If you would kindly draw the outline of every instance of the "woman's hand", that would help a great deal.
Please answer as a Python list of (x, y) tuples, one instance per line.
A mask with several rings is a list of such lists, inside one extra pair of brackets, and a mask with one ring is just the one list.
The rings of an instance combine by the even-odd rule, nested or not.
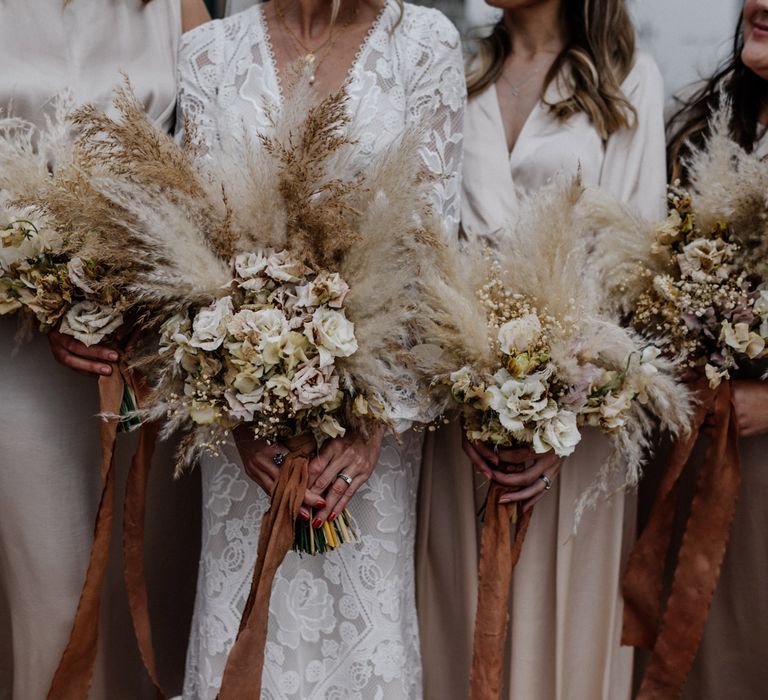
[(509, 488), (499, 497), (499, 503), (507, 503), (525, 501), (524, 511), (528, 511), (546, 494), (547, 486), (552, 484), (558, 475), (563, 461), (553, 451), (541, 456), (526, 448), (505, 449), (494, 449), (482, 443), (469, 441), (464, 434), (462, 442), (463, 449), (477, 469), (489, 479)]
[(87, 376), (108, 376), (112, 374), (113, 368), (109, 363), (118, 361), (119, 353), (112, 348), (102, 345), (87, 346), (74, 338), (54, 330), (48, 334), (49, 343), (54, 356), (59, 363), (67, 367)]
[[(329, 518), (332, 522), (345, 509), (350, 499), (370, 477), (379, 459), (384, 432), (384, 428), (378, 428), (367, 438), (359, 434), (348, 433), (345, 437), (327, 440), (319, 453), (309, 464), (309, 493), (318, 498), (324, 497), (326, 502), (312, 522), (313, 527), (317, 529)], [(351, 479), (350, 483), (338, 476), (343, 474)]]
[[(254, 438), (252, 431), (247, 425), (239, 425), (233, 432), (235, 442), (241, 457), (246, 474), (262, 488), (270, 498), (273, 496), (276, 483), (279, 477), (280, 468), (275, 460), (276, 455), (285, 455), (291, 452), (288, 448), (279, 444), (270, 445), (264, 440)], [(305, 495), (304, 504), (298, 515), (308, 521), (310, 517), (308, 507), (321, 508), (325, 506), (325, 500), (308, 491)]]
[(752, 437), (768, 433), (768, 382), (757, 380), (737, 380), (732, 383), (733, 401), (735, 407), (737, 423), (741, 437)]

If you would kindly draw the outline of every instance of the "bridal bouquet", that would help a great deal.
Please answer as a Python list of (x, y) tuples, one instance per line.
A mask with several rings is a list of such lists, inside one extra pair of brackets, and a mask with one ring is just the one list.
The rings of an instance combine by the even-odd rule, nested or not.
[[(739, 425), (734, 408), (731, 380), (765, 377), (768, 334), (768, 238), (765, 224), (768, 213), (768, 166), (758, 153), (748, 153), (730, 138), (731, 114), (727, 104), (712, 117), (708, 139), (702, 149), (694, 149), (686, 167), (688, 178), (685, 188), (675, 182), (669, 191), (669, 215), (662, 223), (649, 226), (638, 221), (624, 230), (616, 229), (605, 233), (605, 254), (598, 263), (606, 272), (609, 301), (642, 335), (654, 337), (666, 358), (678, 358), (697, 397), (690, 433), (677, 439), (670, 450), (658, 494), (646, 526), (630, 556), (622, 585), (625, 604), (623, 643), (654, 649), (640, 695), (650, 687), (683, 688), (699, 645), (717, 583), (740, 491)], [(675, 560), (674, 582), (666, 605), (659, 592), (668, 561)], [(688, 502), (679, 484), (688, 467), (697, 470), (692, 503)], [(679, 545), (670, 540), (670, 523), (684, 514), (685, 535)], [(694, 450), (701, 435), (710, 445), (701, 455)]]
[(703, 230), (699, 226), (691, 195), (675, 188), (670, 194), (671, 207), (668, 219), (657, 231), (655, 252), (669, 261), (668, 270), (657, 271), (647, 268), (642, 271), (650, 281), (649, 287), (638, 296), (633, 313), (633, 322), (641, 332), (652, 333), (665, 339), (664, 350), (671, 356), (681, 356), (685, 367), (704, 373), (713, 389), (746, 362), (756, 362), (768, 356), (768, 285), (755, 274), (754, 266), (726, 221), (716, 221), (713, 227)]
[[(651, 434), (657, 423), (676, 433), (686, 431), (691, 402), (687, 389), (677, 381), (675, 364), (662, 357), (655, 345), (624, 326), (606, 308), (606, 281), (589, 272), (597, 233), (604, 223), (592, 215), (605, 194), (584, 189), (577, 177), (573, 182), (558, 181), (522, 200), (513, 229), (484, 241), (470, 241), (461, 253), (438, 254), (433, 271), (421, 279), (430, 312), (420, 318), (423, 345), (416, 349), (417, 364), (439, 393), (442, 387), (445, 410), (458, 406), (469, 438), (498, 446), (527, 447), (540, 454), (552, 451), (563, 458), (573, 453), (580, 440), (582, 427), (595, 426), (607, 434), (614, 447), (612, 456), (599, 468), (596, 483), (575, 503), (577, 524), (585, 508), (595, 505), (600, 496), (637, 482)], [(521, 552), (531, 513), (518, 505), (498, 502), (504, 488), (492, 481), (484, 512), (479, 571), (479, 591), (472, 675), (472, 697), (490, 697), (501, 687), (503, 667), (489, 659), (502, 659), (507, 629), (506, 609), (513, 569)]]

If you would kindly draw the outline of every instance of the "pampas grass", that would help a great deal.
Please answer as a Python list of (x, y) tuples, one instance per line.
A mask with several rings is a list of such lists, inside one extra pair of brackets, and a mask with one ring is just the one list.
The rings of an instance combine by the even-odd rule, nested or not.
[[(558, 181), (522, 199), (514, 228), (497, 236), (491, 249), (481, 240), (470, 241), (461, 251), (445, 250), (436, 258), (436, 266), (422, 278), (424, 306), (419, 312), (422, 346), (416, 350), (418, 366), (436, 382), (442, 381), (452, 372), (467, 364), (484, 372), (496, 370), (499, 360), (490, 336), (488, 311), (476, 294), (488, 280), (492, 259), (498, 262), (504, 288), (528, 298), (540, 312), (560, 320), (561, 332), (551, 338), (552, 360), (564, 377), (576, 376), (575, 367), (583, 360), (620, 371), (631, 356), (640, 353), (649, 342), (621, 325), (610, 296), (620, 285), (612, 276), (616, 267), (632, 267), (634, 260), (617, 249), (608, 250), (609, 231), (625, 234), (628, 250), (630, 232), (643, 232), (647, 241), (646, 224), (599, 193), (583, 187), (579, 178)], [(687, 389), (677, 380), (674, 363), (659, 358), (653, 363), (659, 371), (647, 381), (647, 402), (634, 401), (630, 419), (624, 428), (609, 436), (613, 443), (613, 454), (602, 468), (593, 487), (577, 503), (577, 520), (605, 494), (637, 484), (649, 445), (649, 439), (657, 422), (675, 435), (687, 431), (692, 399)], [(612, 265), (599, 265), (594, 262), (607, 254), (612, 256)], [(451, 400), (447, 387), (442, 394), (442, 405), (449, 408)]]

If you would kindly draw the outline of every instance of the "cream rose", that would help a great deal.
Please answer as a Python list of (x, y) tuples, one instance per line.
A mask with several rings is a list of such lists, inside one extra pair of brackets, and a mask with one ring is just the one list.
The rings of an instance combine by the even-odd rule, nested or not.
[(600, 417), (601, 425), (610, 430), (616, 430), (626, 425), (627, 413), (631, 407), (632, 395), (629, 391), (623, 391), (616, 395), (610, 393), (605, 396), (600, 406)]
[(275, 281), (281, 282), (298, 283), (310, 270), (299, 261), (293, 258), (289, 252), (285, 250), (280, 252), (269, 255), (267, 259), (266, 274)]
[(123, 323), (123, 315), (112, 308), (90, 301), (82, 301), (69, 309), (62, 320), (60, 328), (61, 333), (72, 336), (88, 346), (99, 344), (106, 337), (119, 328)]
[(257, 387), (249, 393), (238, 393), (232, 390), (227, 390), (224, 395), (229, 407), (229, 414), (236, 420), (243, 422), (249, 422), (253, 420), (255, 413), (259, 410), (262, 397), (264, 393), (264, 387)]
[(336, 400), (339, 392), (339, 378), (333, 371), (333, 367), (328, 367), (321, 369), (313, 364), (302, 368), (293, 378), (291, 383), (292, 401), (293, 409), (298, 410), (316, 407)]
[(725, 264), (733, 249), (731, 245), (719, 239), (697, 239), (684, 246), (682, 254), (677, 255), (677, 260), (682, 274), (698, 281), (706, 281), (713, 278), (718, 279), (723, 279), (727, 277), (730, 269)]
[(576, 414), (566, 410), (562, 410), (553, 417), (548, 419), (538, 426), (533, 435), (533, 445), (535, 453), (542, 454), (552, 449), (559, 457), (566, 457), (572, 454), (582, 438), (578, 428)]
[(745, 323), (737, 323), (733, 326), (727, 321), (723, 321), (721, 328), (721, 338), (732, 348), (747, 355), (750, 359), (754, 359), (760, 356), (765, 349), (765, 339), (758, 334), (749, 330), (749, 324)]
[(541, 324), (538, 318), (535, 314), (528, 314), (520, 318), (512, 320), (502, 325), (498, 332), (498, 339), (502, 352), (507, 355), (511, 355), (519, 353), (527, 352), (536, 341), (540, 338), (542, 330)]
[(235, 270), (238, 276), (244, 280), (249, 280), (263, 276), (268, 264), (268, 260), (266, 256), (259, 252), (255, 253), (246, 253), (240, 254), (235, 257)]
[(95, 294), (94, 290), (88, 283), (83, 261), (80, 258), (76, 257), (70, 260), (67, 264), (67, 270), (70, 281), (74, 286), (87, 294)]
[(333, 363), (335, 357), (348, 357), (358, 350), (358, 345), (354, 333), (354, 324), (347, 319), (343, 313), (327, 308), (321, 307), (314, 312), (312, 319), (305, 327), (305, 335), (318, 349), (320, 357), (320, 367), (324, 367)]
[(324, 304), (335, 309), (343, 308), (344, 301), (350, 289), (346, 282), (336, 273), (321, 272), (312, 282), (296, 288), (297, 298), (296, 306), (312, 309)]
[(192, 325), (193, 331), (190, 341), (191, 346), (208, 352), (218, 349), (224, 341), (227, 331), (227, 327), (233, 316), (233, 305), (231, 297), (226, 296), (220, 299), (208, 307), (199, 311), (195, 317)]

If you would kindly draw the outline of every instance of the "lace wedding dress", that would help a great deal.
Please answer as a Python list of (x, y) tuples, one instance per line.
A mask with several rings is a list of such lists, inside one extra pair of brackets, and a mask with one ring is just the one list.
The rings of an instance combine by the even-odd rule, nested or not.
[[(400, 700), (421, 698), (421, 667), (415, 601), (414, 557), (416, 494), (421, 459), (422, 435), (409, 430), (396, 439), (386, 438), (376, 471), (348, 505), (361, 539), (328, 555), (301, 558), (290, 552), (276, 576), (272, 594), (262, 696), (262, 700)], [(360, 146), (348, 167), (356, 173), (397, 138), (407, 124), (428, 121), (422, 151), (425, 164), (437, 175), (433, 203), (443, 214), (453, 235), (458, 225), (462, 123), (465, 94), (461, 48), (456, 28), (438, 11), (406, 4), (401, 23), (397, 2), (387, 0), (358, 54), (348, 76), (349, 107)], [(184, 700), (214, 700), (220, 684), (228, 653), (233, 645), (254, 567), (260, 523), (269, 505), (268, 497), (246, 476), (234, 445), (228, 445), (221, 457), (203, 461), (203, 539), (195, 612), (188, 651)], [(265, 105), (280, 102), (281, 88), (262, 8), (258, 5), (240, 14), (202, 26), (185, 35), (180, 58), (180, 108), (183, 115), (195, 121), (207, 139), (269, 129)]]

